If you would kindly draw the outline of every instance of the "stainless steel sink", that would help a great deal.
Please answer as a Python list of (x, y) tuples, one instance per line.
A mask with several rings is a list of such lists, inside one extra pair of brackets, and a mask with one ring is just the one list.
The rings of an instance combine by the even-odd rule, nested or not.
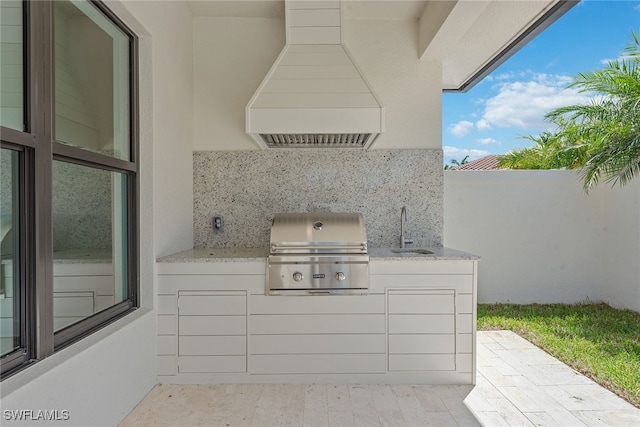
[(399, 254), (416, 255), (429, 255), (434, 253), (430, 250), (418, 248), (403, 248), (401, 249), (392, 249), (391, 252)]

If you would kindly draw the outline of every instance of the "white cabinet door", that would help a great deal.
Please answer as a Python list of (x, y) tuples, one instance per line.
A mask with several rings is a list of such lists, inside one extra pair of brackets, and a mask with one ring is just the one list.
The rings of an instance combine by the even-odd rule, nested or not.
[(252, 374), (361, 374), (386, 372), (385, 295), (365, 296), (274, 296), (252, 295), (250, 319), (250, 368)]
[(388, 368), (390, 372), (415, 371), (454, 371), (456, 367), (456, 323), (455, 290), (423, 289), (389, 289), (387, 293), (388, 303), (388, 329), (389, 333), (388, 346), (389, 361)]
[(247, 291), (178, 291), (178, 373), (241, 373), (247, 371)]

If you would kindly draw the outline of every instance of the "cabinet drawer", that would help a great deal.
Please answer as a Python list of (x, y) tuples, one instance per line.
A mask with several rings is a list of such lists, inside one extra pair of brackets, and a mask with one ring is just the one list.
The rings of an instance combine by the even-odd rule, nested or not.
[(420, 334), (398, 335), (389, 334), (389, 354), (436, 354), (445, 353), (450, 354), (455, 353), (455, 338), (453, 334)]
[(180, 291), (178, 302), (179, 315), (185, 315), (189, 316), (200, 315), (246, 315), (246, 295), (185, 295)]
[(384, 373), (386, 370), (386, 354), (322, 354), (320, 355), (251, 355), (251, 373), (260, 374), (334, 374), (357, 373)]
[(176, 316), (172, 315), (158, 315), (157, 323), (157, 331), (158, 335), (174, 335), (176, 332)]
[(172, 355), (157, 356), (158, 370), (158, 375), (176, 375), (176, 356)]
[(180, 356), (178, 359), (178, 371), (181, 373), (237, 373), (246, 372), (246, 356)]
[(473, 294), (458, 294), (456, 298), (457, 313), (474, 313), (473, 298)]
[(389, 354), (389, 371), (451, 371), (455, 370), (455, 354), (407, 354), (397, 355)]
[(452, 314), (436, 314), (432, 315), (388, 315), (389, 329), (389, 334), (436, 334), (440, 333), (445, 334), (453, 334), (455, 331), (455, 316)]
[(352, 315), (344, 314), (336, 314), (332, 315), (251, 315), (251, 334), (318, 334), (385, 333), (385, 316), (382, 314), (356, 314)]
[(257, 335), (251, 336), (251, 354), (319, 354), (342, 353), (385, 353), (385, 346), (386, 342), (384, 334), (343, 334), (339, 335)]
[(457, 319), (457, 333), (473, 333), (473, 314), (458, 314)]
[(469, 372), (469, 373), (473, 372), (473, 368), (474, 356), (471, 354), (457, 354), (457, 370), (460, 372)]
[[(13, 319), (13, 308), (14, 302), (13, 298), (4, 298), (0, 299), (0, 318), (6, 318)], [(2, 335), (3, 338), (7, 335)]]
[(473, 334), (466, 334), (468, 333), (463, 334), (459, 333), (456, 337), (457, 353), (472, 353), (473, 345)]
[(434, 290), (432, 291), (422, 291), (414, 293), (407, 292), (397, 293), (389, 290), (388, 301), (388, 306), (389, 314), (455, 314), (455, 306), (454, 302), (455, 294), (453, 290), (446, 290), (440, 291)]
[(218, 355), (246, 355), (246, 336), (179, 336), (179, 356)]
[(169, 335), (167, 336), (157, 336), (157, 355), (176, 355), (176, 339), (175, 335)]
[(384, 295), (352, 296), (311, 296), (307, 297), (295, 296), (272, 296), (256, 295), (251, 297), (251, 314), (362, 314), (373, 314), (377, 313), (384, 314), (385, 310), (385, 302)]
[(90, 316), (94, 313), (94, 292), (54, 292), (54, 303), (53, 305), (54, 317), (78, 317), (79, 319)]
[(173, 295), (160, 295), (157, 297), (158, 315), (170, 315), (177, 314), (177, 298)]
[(62, 316), (58, 317), (54, 317), (53, 322), (55, 332), (56, 331), (57, 331), (78, 322), (84, 319), (86, 317), (73, 317)]
[(246, 316), (179, 316), (179, 326), (178, 324), (179, 335), (246, 335)]
[(115, 297), (112, 295), (98, 295), (96, 296), (95, 297), (95, 312), (98, 312), (110, 307), (114, 305), (115, 303)]
[(92, 291), (99, 295), (114, 295), (114, 276), (65, 276), (63, 277), (54, 277), (53, 282), (54, 292), (67, 291)]
[(54, 282), (55, 284), (55, 278), (59, 276), (65, 277), (74, 276), (113, 276), (113, 263), (58, 263), (54, 261), (53, 268)]

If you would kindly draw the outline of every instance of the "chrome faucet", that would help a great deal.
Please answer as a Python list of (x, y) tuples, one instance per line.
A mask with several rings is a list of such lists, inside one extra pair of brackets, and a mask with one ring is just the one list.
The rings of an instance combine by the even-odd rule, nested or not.
[(407, 220), (407, 215), (406, 208), (404, 205), (401, 210), (401, 226), (400, 245), (400, 249), (405, 248), (405, 244), (413, 244), (413, 240), (405, 238), (404, 227), (405, 227), (405, 223)]

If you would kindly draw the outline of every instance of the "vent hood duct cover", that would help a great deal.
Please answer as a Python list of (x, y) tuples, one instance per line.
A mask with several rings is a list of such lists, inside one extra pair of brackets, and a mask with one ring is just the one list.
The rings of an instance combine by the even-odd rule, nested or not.
[(336, 0), (308, 1), (287, 1), (285, 3), (287, 43), (247, 106), (246, 111), (246, 130), (262, 148), (284, 147), (339, 147), (368, 148), (379, 134), (384, 131), (384, 108), (342, 42), (342, 15), (341, 2)]

